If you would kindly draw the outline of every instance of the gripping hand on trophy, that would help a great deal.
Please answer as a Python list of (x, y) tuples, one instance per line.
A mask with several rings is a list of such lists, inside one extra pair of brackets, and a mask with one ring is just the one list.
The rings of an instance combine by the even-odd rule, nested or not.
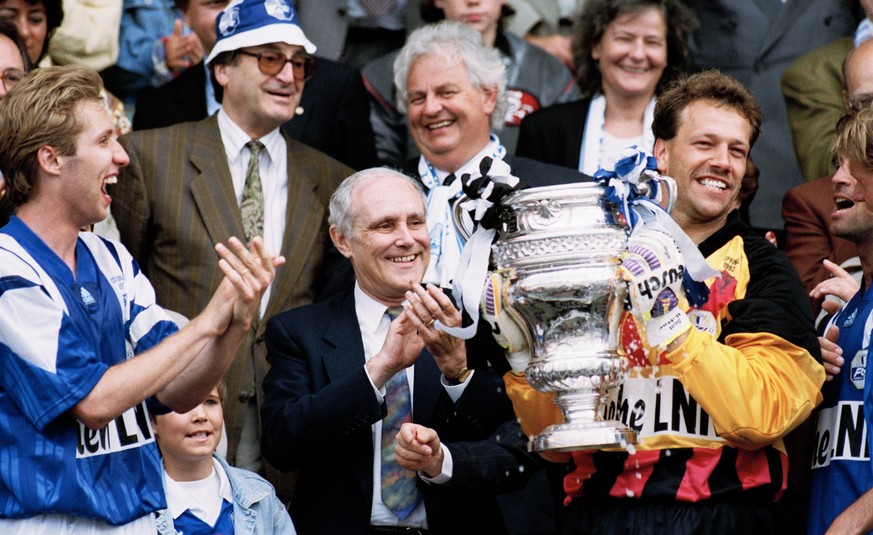
[(490, 324), (494, 340), (507, 351), (507, 359), (514, 374), (523, 375), (530, 361), (530, 344), (529, 336), (520, 321), (515, 318), (514, 313), (507, 302), (507, 291), (509, 287), (509, 279), (501, 272), (489, 272), (481, 297), (481, 303), (482, 317)]
[(649, 227), (641, 226), (636, 229), (628, 240), (627, 252), (623, 255), (620, 273), (628, 283), (632, 312), (644, 325), (648, 346), (665, 348), (685, 334), (691, 327), (690, 320), (682, 308), (682, 302), (686, 302), (683, 287), (683, 278), (685, 270), (682, 256), (674, 239), (664, 232)]

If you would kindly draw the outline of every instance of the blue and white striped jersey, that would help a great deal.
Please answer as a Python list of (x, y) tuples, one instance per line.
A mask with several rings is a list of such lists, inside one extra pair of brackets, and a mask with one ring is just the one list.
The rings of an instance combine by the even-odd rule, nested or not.
[(58, 514), (100, 519), (118, 526), (165, 507), (160, 460), (144, 401), (127, 411), (101, 430), (89, 430), (67, 411), (84, 398), (110, 367), (152, 347), (178, 329), (156, 302), (153, 288), (124, 246), (90, 233), (80, 233), (76, 246), (77, 272), (75, 277), (63, 261), (21, 220), (14, 217), (0, 232), (0, 518), (25, 518), (41, 514)]

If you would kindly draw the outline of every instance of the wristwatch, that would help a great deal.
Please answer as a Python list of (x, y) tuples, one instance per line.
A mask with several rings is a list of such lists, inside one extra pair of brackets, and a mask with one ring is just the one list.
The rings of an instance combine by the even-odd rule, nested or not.
[(473, 370), (469, 369), (465, 366), (460, 369), (456, 377), (446, 377), (446, 380), (449, 385), (459, 385), (466, 381), (472, 373)]

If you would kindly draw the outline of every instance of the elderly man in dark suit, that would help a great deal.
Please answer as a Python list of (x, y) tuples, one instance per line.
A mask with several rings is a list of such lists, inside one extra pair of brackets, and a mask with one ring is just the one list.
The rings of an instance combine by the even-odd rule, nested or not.
[(132, 161), (119, 178), (114, 197), (121, 238), (153, 282), (159, 304), (191, 317), (203, 306), (222, 277), (212, 260), (212, 245), (235, 235), (247, 237), (262, 230), (267, 245), (290, 259), (276, 277), (262, 303), (259, 316), (226, 375), (229, 395), (224, 405), (230, 463), (256, 471), (261, 469), (257, 404), (261, 400), (260, 383), (267, 369), (263, 339), (266, 320), (282, 310), (312, 302), (319, 290), (319, 275), (330, 273), (323, 261), (329, 243), (327, 233), (327, 205), (331, 192), (351, 170), (323, 154), (293, 140), (278, 128), (293, 115), (311, 65), (307, 53), (315, 50), (298, 25), (293, 9), (287, 0), (247, 0), (229, 6), (218, 19), (219, 39), (207, 60), (224, 92), (224, 104), (220, 113), (199, 122), (134, 133), (121, 140)]
[[(418, 182), (395, 171), (382, 168), (362, 171), (348, 178), (331, 197), (330, 234), (338, 250), (352, 261), (357, 281), (354, 290), (320, 303), (284, 312), (270, 321), (266, 336), (270, 369), (264, 381), (263, 450), (266, 458), (279, 468), (300, 470), (291, 507), (293, 521), (301, 533), (326, 534), (456, 533), (507, 533), (494, 494), (523, 485), (538, 464), (527, 452), (500, 377), (487, 362), (507, 367), (501, 351), (487, 333), (467, 343), (436, 329), (435, 319), (448, 326), (460, 325), (460, 315), (449, 298), (433, 285), (419, 285), (428, 263), (430, 245), (425, 220), (424, 195)], [(397, 393), (405, 391), (405, 410), (398, 409)], [(397, 480), (406, 484), (396, 493)], [(411, 470), (421, 466), (418, 479)]]
[[(363, 169), (378, 163), (373, 132), (370, 124), (368, 96), (358, 69), (319, 56), (315, 72), (307, 83), (293, 117), (282, 127), (291, 137), (323, 152), (354, 169)], [(209, 70), (203, 62), (199, 62), (182, 72), (179, 76), (157, 88), (147, 88), (138, 97), (133, 120), (133, 130), (160, 128), (188, 121), (200, 121), (220, 109), (220, 97), (216, 93)], [(199, 40), (205, 54), (209, 54), (216, 42), (216, 18), (230, 0), (173, 0), (176, 7), (184, 14), (185, 20)], [(302, 24), (308, 28), (312, 25)]]

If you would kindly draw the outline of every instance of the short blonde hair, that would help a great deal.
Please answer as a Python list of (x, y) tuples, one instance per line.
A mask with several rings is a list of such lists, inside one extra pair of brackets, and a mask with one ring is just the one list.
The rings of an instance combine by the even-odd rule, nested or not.
[(866, 170), (873, 170), (873, 107), (865, 107), (856, 112), (844, 114), (837, 123), (837, 139), (835, 144), (834, 153), (839, 161), (846, 161), (861, 164)]
[(35, 70), (24, 77), (0, 102), (0, 166), (7, 184), (11, 202), (15, 208), (25, 203), (32, 197), (38, 163), (37, 154), (39, 149), (46, 146), (53, 146), (63, 155), (75, 155), (77, 139), (85, 127), (77, 119), (77, 107), (81, 101), (93, 101), (102, 105), (103, 101), (100, 94), (102, 83), (98, 74), (90, 68), (74, 65), (59, 67), (49, 67)]

